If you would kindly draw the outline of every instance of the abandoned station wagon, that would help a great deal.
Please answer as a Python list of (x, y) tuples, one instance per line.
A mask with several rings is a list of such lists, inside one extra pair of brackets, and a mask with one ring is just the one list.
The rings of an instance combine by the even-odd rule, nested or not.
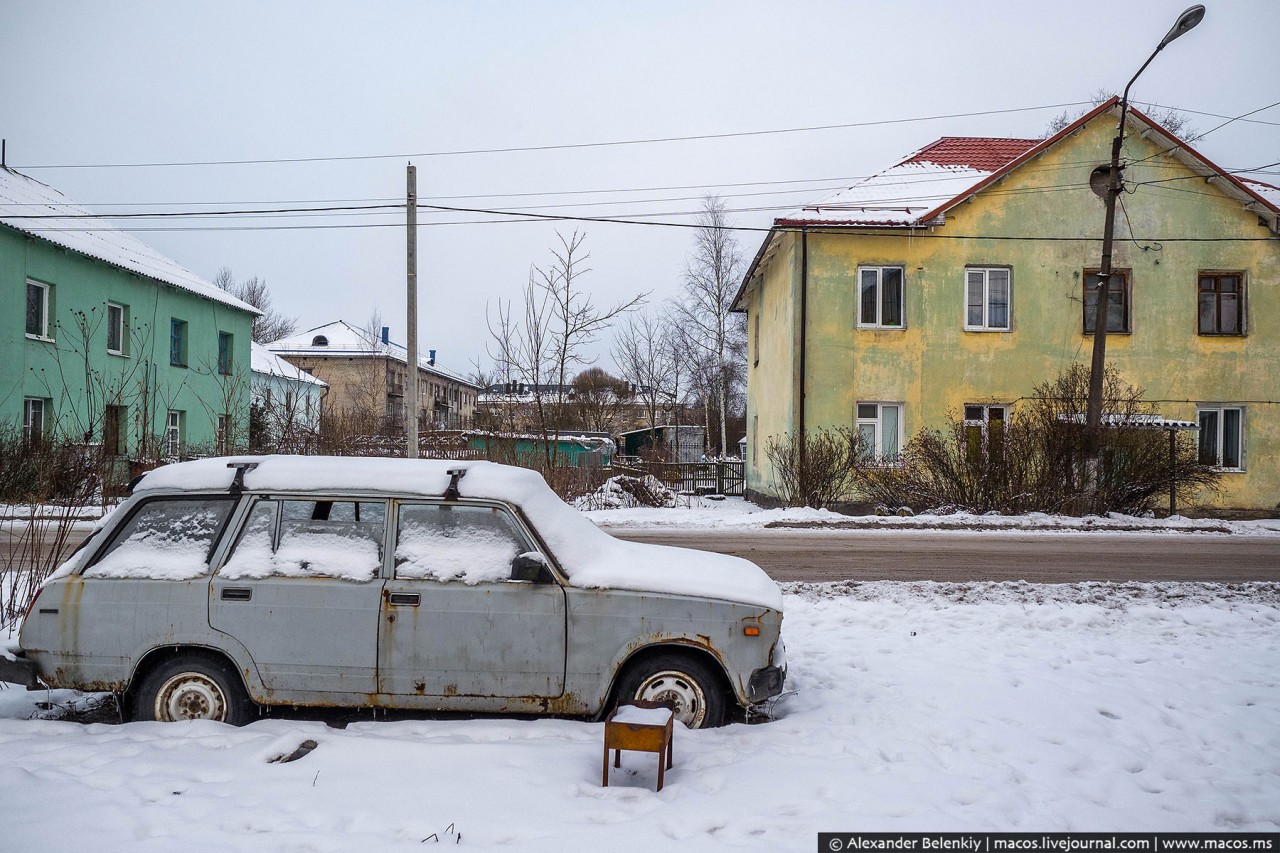
[(205, 460), (162, 467), (142, 477), (130, 499), (46, 582), (24, 620), (16, 659), (0, 657), (0, 678), (21, 683), (121, 693), (134, 720), (204, 718), (244, 724), (264, 705), (337, 706), (598, 716), (623, 699), (669, 700), (689, 727), (718, 726), (734, 706), (748, 707), (782, 692), (781, 593), (758, 566), (735, 557), (617, 541), (561, 501), (535, 472), (490, 463), (274, 456)]

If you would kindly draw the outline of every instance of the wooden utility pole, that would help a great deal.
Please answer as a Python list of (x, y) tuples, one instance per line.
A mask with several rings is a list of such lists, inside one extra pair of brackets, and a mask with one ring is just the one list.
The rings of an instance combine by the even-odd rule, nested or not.
[(407, 225), (407, 318), (406, 389), (405, 393), (406, 419), (407, 458), (414, 459), (419, 456), (419, 392), (417, 322), (417, 266), (416, 237), (417, 219), (416, 168), (410, 163), (407, 167), (407, 194), (406, 203)]

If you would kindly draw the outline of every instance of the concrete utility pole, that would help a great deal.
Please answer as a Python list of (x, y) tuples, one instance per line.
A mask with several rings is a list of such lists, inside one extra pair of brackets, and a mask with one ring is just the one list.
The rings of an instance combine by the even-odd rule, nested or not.
[(407, 319), (406, 390), (405, 394), (406, 420), (407, 458), (414, 459), (419, 455), (418, 423), (419, 409), (418, 343), (417, 336), (417, 252), (416, 239), (417, 217), (416, 168), (410, 163), (407, 167), (407, 194), (406, 203), (407, 225)]
[(1124, 138), (1130, 88), (1159, 52), (1171, 42), (1196, 26), (1205, 15), (1204, 5), (1195, 5), (1184, 11), (1172, 28), (1127, 84), (1120, 101), (1121, 111), (1116, 135), (1113, 139), (1109, 169), (1095, 169), (1095, 177), (1102, 177), (1098, 173), (1105, 172), (1107, 180), (1105, 195), (1105, 220), (1100, 271), (1095, 286), (1098, 292), (1094, 318), (1094, 336), (1087, 406), (1085, 444), (1086, 457), (1096, 478), (1098, 469), (1097, 462), (1100, 450), (1105, 360), (1116, 201), (1123, 189), (1120, 157)]

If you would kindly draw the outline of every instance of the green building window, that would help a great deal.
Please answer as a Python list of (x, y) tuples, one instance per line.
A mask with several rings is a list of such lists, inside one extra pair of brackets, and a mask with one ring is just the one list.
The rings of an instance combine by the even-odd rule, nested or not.
[(232, 373), (232, 357), (233, 335), (229, 333), (219, 332), (218, 337), (218, 347), (217, 362), (219, 374), (228, 375)]
[(125, 306), (114, 303), (107, 303), (107, 353), (117, 355), (124, 355)]
[(171, 321), (170, 358), (170, 364), (174, 366), (187, 367), (187, 322), (174, 318)]
[(46, 430), (46, 400), (39, 398), (26, 398), (24, 402), (23, 423), (23, 438), (28, 441), (42, 437)]
[(26, 313), (25, 332), (27, 336), (43, 339), (49, 339), (49, 307), (51, 286), (46, 284), (28, 280), (26, 291)]

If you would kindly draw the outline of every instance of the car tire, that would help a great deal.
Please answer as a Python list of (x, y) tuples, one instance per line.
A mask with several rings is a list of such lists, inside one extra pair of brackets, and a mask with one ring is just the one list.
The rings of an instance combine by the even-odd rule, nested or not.
[(667, 701), (673, 705), (676, 719), (691, 729), (719, 727), (726, 722), (726, 693), (716, 672), (707, 664), (691, 655), (675, 653), (663, 653), (648, 657), (628, 667), (621, 682), (617, 695), (620, 703), (636, 700)]
[(188, 719), (207, 719), (240, 726), (255, 718), (257, 706), (248, 696), (238, 675), (226, 662), (207, 655), (188, 654), (173, 658), (160, 664), (144, 677), (132, 695), (132, 720), (170, 722)]

